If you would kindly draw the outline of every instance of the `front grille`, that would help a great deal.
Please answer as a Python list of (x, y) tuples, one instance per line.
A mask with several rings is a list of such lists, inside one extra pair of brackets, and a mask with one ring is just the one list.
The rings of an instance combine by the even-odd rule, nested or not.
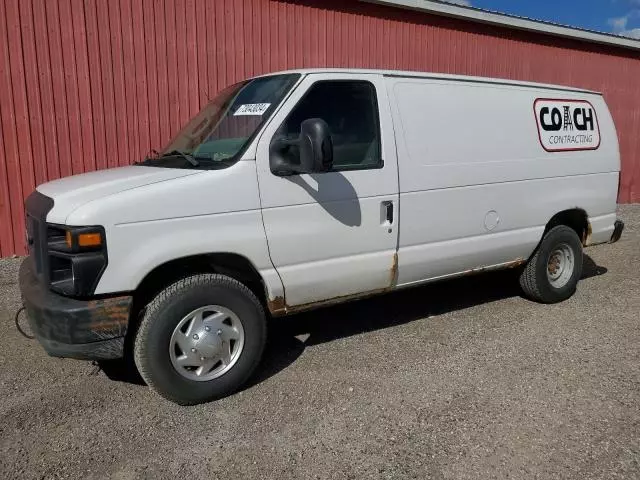
[(49, 281), (47, 258), (47, 231), (46, 216), (53, 207), (54, 203), (52, 199), (35, 190), (27, 199), (25, 203), (27, 236), (27, 242), (33, 270), (39, 281), (48, 285)]
[(43, 255), (41, 239), (42, 239), (40, 224), (39, 219), (35, 218), (27, 212), (27, 236), (29, 255), (32, 260), (32, 264), (33, 270), (37, 275), (41, 275), (43, 272)]

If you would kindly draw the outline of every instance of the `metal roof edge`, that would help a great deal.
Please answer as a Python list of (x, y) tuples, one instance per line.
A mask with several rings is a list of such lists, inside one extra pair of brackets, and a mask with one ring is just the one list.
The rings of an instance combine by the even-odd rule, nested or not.
[(566, 26), (554, 23), (485, 10), (473, 7), (462, 6), (437, 0), (360, 0), (358, 1), (407, 9), (449, 17), (472, 21), (504, 27), (562, 37), (587, 42), (614, 46), (633, 50), (640, 51), (640, 40), (606, 33)]

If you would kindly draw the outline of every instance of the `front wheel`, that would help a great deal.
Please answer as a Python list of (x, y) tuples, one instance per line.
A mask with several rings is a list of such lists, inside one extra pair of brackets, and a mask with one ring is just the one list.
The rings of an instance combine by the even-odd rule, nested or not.
[(266, 340), (266, 323), (264, 311), (259, 301), (248, 288), (230, 277), (214, 274), (201, 274), (182, 279), (168, 287), (155, 297), (147, 307), (136, 336), (134, 346), (134, 357), (137, 368), (146, 383), (164, 397), (179, 404), (190, 405), (213, 400), (233, 393), (246, 381), (260, 361)]
[(556, 303), (564, 300), (572, 296), (576, 289), (577, 283), (582, 273), (583, 258), (582, 245), (578, 236), (574, 230), (564, 225), (560, 225), (552, 228), (546, 233), (537, 249), (520, 276), (520, 284), (524, 292), (529, 298), (544, 303)]

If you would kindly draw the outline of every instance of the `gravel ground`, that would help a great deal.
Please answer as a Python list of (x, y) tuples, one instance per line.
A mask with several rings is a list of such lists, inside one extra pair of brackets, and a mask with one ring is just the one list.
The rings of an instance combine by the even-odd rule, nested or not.
[(275, 321), (265, 360), (256, 377), (244, 391), (215, 403), (182, 408), (161, 399), (145, 386), (129, 382), (116, 370), (107, 375), (85, 362), (48, 358), (38, 344), (19, 336), (12, 323), (20, 301), (15, 281), (19, 259), (0, 260), (0, 478), (266, 478), (432, 478), (439, 479), (518, 478), (640, 478), (640, 205), (620, 208), (627, 227), (620, 243), (587, 249), (584, 278), (575, 296), (561, 305), (543, 306), (521, 299), (512, 273), (495, 273), (415, 289)]

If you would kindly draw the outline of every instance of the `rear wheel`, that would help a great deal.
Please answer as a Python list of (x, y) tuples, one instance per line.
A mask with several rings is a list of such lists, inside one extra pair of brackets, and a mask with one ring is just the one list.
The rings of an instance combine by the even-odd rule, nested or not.
[(562, 301), (572, 296), (576, 289), (577, 283), (582, 273), (582, 243), (574, 230), (564, 225), (554, 227), (547, 232), (522, 273), (520, 277), (520, 284), (524, 292), (529, 298), (544, 303), (554, 303)]
[(182, 279), (162, 291), (147, 307), (134, 343), (134, 356), (136, 365), (145, 382), (165, 398), (184, 405), (201, 403), (219, 398), (234, 392), (246, 381), (260, 361), (266, 339), (266, 324), (264, 311), (259, 301), (249, 289), (234, 279), (221, 275), (203, 274)]

